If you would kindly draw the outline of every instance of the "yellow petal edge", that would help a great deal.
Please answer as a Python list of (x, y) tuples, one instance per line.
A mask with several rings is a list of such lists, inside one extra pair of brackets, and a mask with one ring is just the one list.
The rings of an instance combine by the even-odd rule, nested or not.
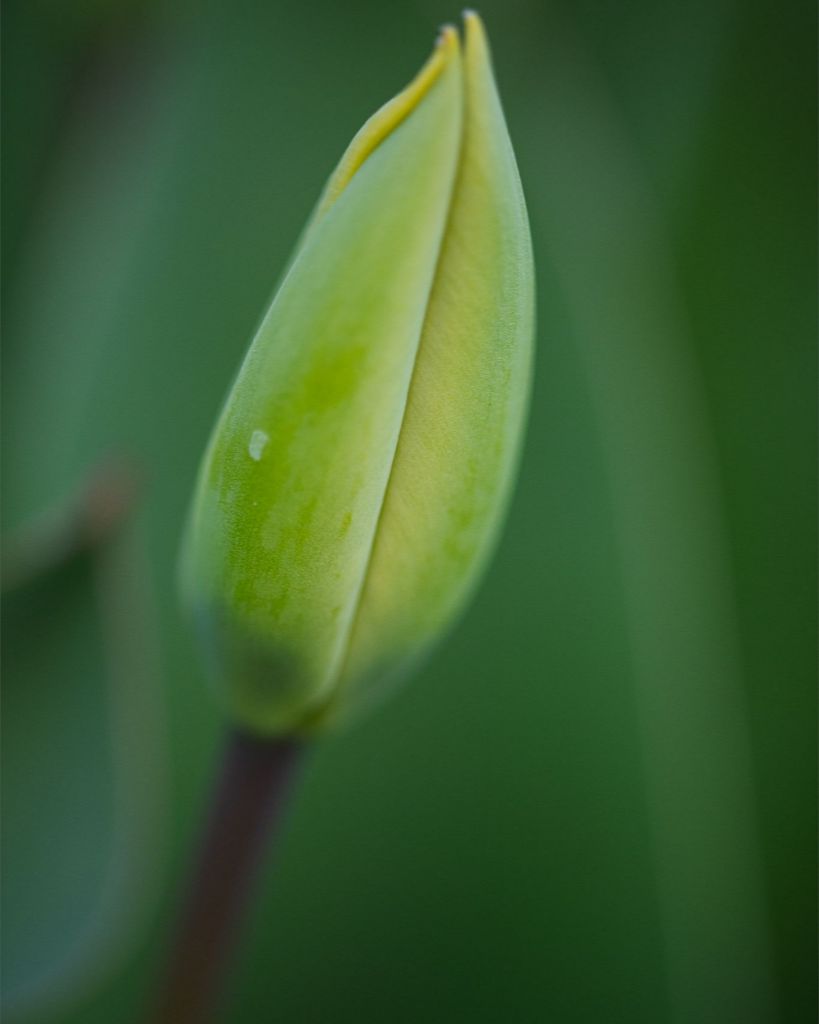
[(318, 207), (317, 215), (321, 216), (334, 203), (369, 156), (401, 123), (418, 105), (438, 78), (447, 63), (457, 56), (459, 49), (458, 33), (453, 26), (445, 24), (442, 28), (431, 56), (408, 86), (385, 104), (369, 118), (353, 139), (327, 184)]

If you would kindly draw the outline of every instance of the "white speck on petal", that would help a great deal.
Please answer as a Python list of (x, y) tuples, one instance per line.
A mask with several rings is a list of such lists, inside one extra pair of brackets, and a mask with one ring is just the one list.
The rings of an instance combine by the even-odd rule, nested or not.
[(260, 461), (265, 447), (269, 440), (268, 434), (261, 430), (257, 429), (252, 432), (249, 444), (248, 449), (251, 458), (255, 461)]

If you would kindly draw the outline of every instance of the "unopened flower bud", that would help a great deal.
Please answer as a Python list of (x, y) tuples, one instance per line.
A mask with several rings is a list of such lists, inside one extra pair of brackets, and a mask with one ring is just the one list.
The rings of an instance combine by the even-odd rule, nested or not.
[(410, 85), (370, 119), (356, 136), (329, 182), (233, 385), (202, 462), (183, 553), (183, 588), (215, 681), (235, 722), (258, 733), (310, 732), (347, 717), (405, 674), (454, 620), (476, 584), (498, 532), (516, 466), (531, 373), (534, 305), (531, 242), (518, 174), (494, 82), (484, 30), (476, 14), (466, 13), (463, 51), (455, 28), (445, 27), (429, 61)]

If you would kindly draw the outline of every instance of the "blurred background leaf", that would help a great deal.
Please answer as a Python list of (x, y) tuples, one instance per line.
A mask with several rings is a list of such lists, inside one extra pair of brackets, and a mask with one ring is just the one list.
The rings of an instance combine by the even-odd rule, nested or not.
[[(572, 3), (488, 0), (482, 7), (532, 218), (538, 273), (539, 365), (521, 482), (500, 552), (473, 609), (413, 685), (369, 722), (316, 748), (276, 869), (266, 877), (234, 987), (231, 1019), (321, 1021), (805, 1021), (815, 1012), (815, 10), (802, 2)], [(129, 3), (7, 0), (4, 7), (3, 532), (9, 539), (67, 501), (108, 457), (137, 460), (145, 480), (140, 497), (103, 565), (116, 586), (99, 597), (100, 554), (79, 556), (7, 595), (4, 719), (4, 995), (19, 1020), (85, 1022), (139, 1019), (156, 973), (221, 728), (177, 609), (173, 573), (184, 511), (207, 433), (254, 326), (328, 172), (363, 119), (416, 71), (440, 21), (458, 14), (436, 0), (394, 3)], [(112, 729), (117, 695), (136, 692), (105, 660), (113, 629), (129, 667), (156, 644), (158, 666), (150, 672), (166, 722), (149, 701), (132, 706), (130, 732)], [(155, 787), (166, 756), (170, 776), (165, 819), (133, 779)], [(82, 936), (107, 905), (106, 957)], [(142, 827), (123, 831), (132, 810)]]

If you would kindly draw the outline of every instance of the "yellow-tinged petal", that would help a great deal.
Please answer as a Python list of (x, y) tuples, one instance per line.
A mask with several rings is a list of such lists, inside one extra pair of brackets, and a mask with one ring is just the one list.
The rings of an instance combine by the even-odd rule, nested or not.
[(534, 278), (528, 219), (515, 161), (493, 77), (486, 36), (479, 16), (465, 12), (463, 140), (451, 209), (423, 330), (403, 424), (382, 513), (342, 675), (327, 716), (350, 714), (389, 681), (406, 673), (464, 605), (492, 549), (512, 483), (529, 390), (534, 322)]

